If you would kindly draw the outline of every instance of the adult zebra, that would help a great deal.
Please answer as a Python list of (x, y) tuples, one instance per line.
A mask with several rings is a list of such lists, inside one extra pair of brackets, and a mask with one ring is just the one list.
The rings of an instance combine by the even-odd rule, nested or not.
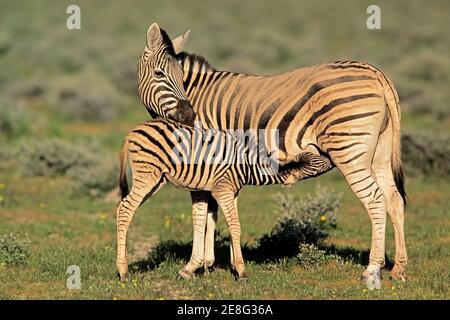
[[(365, 207), (372, 224), (372, 237), (369, 264), (362, 275), (367, 279), (379, 279), (381, 268), (384, 264), (386, 212), (390, 215), (394, 227), (395, 243), (395, 264), (391, 272), (393, 278), (403, 281), (407, 257), (403, 228), (406, 197), (401, 159), (400, 132), (400, 110), (397, 93), (391, 81), (378, 69), (366, 63), (355, 61), (337, 61), (298, 69), (275, 76), (256, 76), (216, 70), (202, 57), (181, 51), (189, 33), (173, 40), (154, 22), (147, 31), (147, 45), (138, 62), (138, 90), (141, 100), (152, 117), (172, 118), (184, 122), (192, 122), (194, 115), (204, 128), (241, 129), (265, 129), (264, 142), (268, 150), (281, 150), (294, 157), (305, 152), (310, 152), (328, 159), (341, 171), (352, 190)], [(206, 228), (206, 245), (204, 255), (198, 251), (202, 246), (204, 230), (194, 223), (194, 240), (192, 260), (199, 259), (212, 263), (214, 258), (212, 251), (213, 231), (218, 204), (208, 195), (192, 193), (194, 219), (208, 212), (208, 224)]]

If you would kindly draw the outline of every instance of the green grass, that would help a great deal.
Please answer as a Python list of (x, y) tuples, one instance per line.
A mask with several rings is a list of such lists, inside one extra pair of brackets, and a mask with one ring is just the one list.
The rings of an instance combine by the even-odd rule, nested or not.
[[(382, 12), (382, 30), (369, 32), (365, 26), (367, 3), (355, 0), (342, 2), (285, 0), (276, 2), (246, 1), (138, 1), (128, 4), (115, 0), (102, 5), (92, 1), (79, 1), (82, 12), (82, 30), (69, 32), (65, 27), (65, 8), (74, 1), (53, 2), (40, 0), (0, 4), (0, 59), (0, 109), (19, 107), (13, 117), (23, 113), (24, 120), (4, 134), (0, 130), (0, 234), (14, 232), (28, 235), (31, 241), (30, 255), (25, 265), (0, 265), (0, 299), (115, 299), (407, 299), (448, 299), (450, 295), (450, 218), (448, 214), (450, 188), (447, 177), (406, 177), (410, 202), (405, 215), (405, 230), (410, 263), (407, 269), (408, 279), (406, 283), (391, 282), (388, 269), (383, 270), (382, 291), (369, 291), (358, 279), (364, 269), (370, 245), (370, 222), (366, 213), (336, 170), (320, 178), (299, 183), (291, 189), (283, 190), (279, 187), (246, 188), (241, 192), (239, 205), (243, 230), (242, 241), (248, 245), (243, 254), (252, 259), (257, 239), (272, 229), (277, 220), (272, 195), (277, 191), (290, 192), (297, 196), (312, 192), (318, 183), (343, 193), (342, 205), (337, 217), (338, 225), (325, 245), (337, 247), (337, 253), (348, 262), (342, 264), (331, 261), (314, 269), (303, 268), (291, 257), (278, 261), (247, 260), (249, 283), (237, 283), (228, 268), (228, 248), (219, 247), (215, 271), (188, 281), (177, 281), (177, 272), (189, 258), (192, 235), (190, 198), (187, 192), (167, 185), (138, 211), (129, 233), (129, 244), (133, 271), (129, 282), (119, 283), (115, 268), (115, 201), (105, 201), (103, 195), (94, 197), (78, 191), (69, 177), (24, 177), (20, 163), (13, 157), (3, 155), (10, 149), (16, 149), (24, 140), (58, 138), (82, 144), (95, 143), (101, 155), (117, 154), (126, 131), (149, 117), (132, 89), (135, 77), (124, 77), (127, 71), (134, 72), (137, 58), (144, 46), (145, 33), (150, 23), (156, 21), (173, 36), (192, 28), (186, 49), (206, 56), (211, 64), (221, 69), (258, 74), (277, 73), (299, 66), (346, 58), (365, 60), (378, 66), (388, 74), (399, 88), (403, 112), (402, 127), (405, 132), (449, 132), (449, 76), (448, 1), (433, 1), (421, 7), (412, 5), (407, 1), (379, 1)], [(82, 83), (103, 92), (112, 88), (121, 104), (122, 114), (110, 120), (75, 120), (59, 112), (53, 101), (64, 84), (79, 84), (89, 78), (90, 83)], [(66, 285), (66, 268), (77, 264), (81, 269), (81, 290), (67, 290)], [(176, 258), (162, 259), (156, 267), (147, 257), (148, 252), (160, 243)], [(394, 252), (393, 230), (388, 220), (386, 244), (388, 258), (392, 263)], [(227, 233), (223, 217), (219, 216), (219, 231)], [(428, 103), (426, 111), (417, 112), (418, 103)], [(36, 86), (41, 87), (42, 94), (30, 94)]]
[[(115, 230), (114, 205), (86, 197), (74, 198), (63, 192), (55, 199), (55, 191), (64, 189), (65, 180), (53, 180), (50, 184), (43, 178), (32, 178), (26, 181), (28, 191), (36, 190), (28, 201), (24, 200), (13, 207), (0, 209), (1, 220), (0, 233), (15, 232), (28, 233), (32, 242), (30, 257), (26, 266), (2, 265), (0, 275), (0, 298), (114, 299), (154, 299), (158, 298), (171, 299), (335, 299), (443, 299), (449, 296), (450, 237), (449, 233), (450, 219), (447, 214), (449, 185), (443, 180), (428, 181), (409, 179), (411, 205), (407, 208), (405, 228), (410, 259), (407, 283), (399, 283), (390, 281), (388, 270), (383, 270), (383, 290), (370, 293), (359, 279), (370, 242), (370, 224), (366, 214), (337, 173), (332, 173), (325, 177), (299, 184), (288, 191), (299, 196), (312, 190), (317, 182), (344, 192), (343, 203), (338, 215), (338, 225), (327, 245), (335, 245), (347, 263), (341, 264), (332, 261), (312, 270), (301, 267), (292, 258), (264, 263), (250, 260), (247, 265), (250, 282), (237, 284), (228, 267), (228, 250), (219, 250), (218, 265), (212, 272), (189, 281), (176, 280), (177, 272), (188, 259), (192, 234), (188, 193), (169, 186), (164, 188), (138, 211), (130, 231), (130, 251), (135, 268), (128, 283), (118, 282), (115, 269)], [(277, 218), (273, 213), (274, 206), (271, 196), (279, 187), (258, 188), (245, 188), (240, 197), (240, 205), (244, 242), (251, 244), (264, 233), (270, 230)], [(155, 246), (159, 242), (168, 244), (168, 240), (176, 243), (167, 246), (169, 253), (178, 253), (176, 259), (165, 260), (158, 266), (152, 266), (142, 248)], [(77, 265), (81, 267), (82, 290), (66, 290), (66, 270), (69, 265)], [(6, 189), (11, 197), (22, 194), (21, 178), (13, 178), (6, 183)], [(387, 238), (387, 255), (392, 262), (394, 249), (392, 229), (389, 224)], [(227, 232), (221, 216), (218, 229)]]

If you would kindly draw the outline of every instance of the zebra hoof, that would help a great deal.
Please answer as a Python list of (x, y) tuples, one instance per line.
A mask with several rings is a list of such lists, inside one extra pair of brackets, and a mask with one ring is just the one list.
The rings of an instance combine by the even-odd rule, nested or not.
[(368, 273), (364, 275), (362, 277), (366, 285), (369, 290), (373, 290), (375, 289), (380, 290), (381, 288), (381, 274), (380, 270), (377, 271), (372, 273)]
[(123, 282), (128, 281), (129, 277), (129, 273), (127, 272), (122, 273), (118, 272), (117, 274), (121, 282)]
[(249, 279), (245, 274), (243, 276), (239, 276), (237, 277), (237, 281), (241, 283), (246, 283), (250, 280)]
[(404, 269), (405, 268), (396, 264), (391, 271), (391, 278), (397, 281), (404, 282), (406, 281)]
[(207, 274), (211, 273), (214, 269), (212, 264), (208, 263), (204, 263), (203, 268), (205, 274)]
[(178, 274), (177, 279), (180, 280), (189, 280), (193, 278), (194, 277), (194, 273), (190, 272), (184, 268), (182, 268), (182, 269), (178, 271)]

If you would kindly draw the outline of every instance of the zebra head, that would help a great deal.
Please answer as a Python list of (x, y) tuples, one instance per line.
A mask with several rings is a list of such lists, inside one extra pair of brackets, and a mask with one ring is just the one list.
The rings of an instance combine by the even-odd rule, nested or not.
[(152, 117), (170, 118), (176, 121), (193, 125), (195, 116), (192, 106), (187, 97), (183, 84), (183, 71), (180, 64), (176, 59), (176, 55), (181, 52), (183, 46), (189, 34), (189, 30), (183, 35), (173, 40), (171, 40), (165, 31), (159, 28), (158, 24), (154, 23), (149, 27), (147, 34), (147, 44), (143, 52), (138, 61), (138, 92), (141, 100)]

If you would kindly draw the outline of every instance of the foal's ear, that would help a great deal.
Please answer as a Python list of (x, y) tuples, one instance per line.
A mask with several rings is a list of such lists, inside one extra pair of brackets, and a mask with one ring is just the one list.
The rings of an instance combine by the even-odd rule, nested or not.
[(182, 51), (186, 41), (188, 39), (190, 32), (190, 30), (188, 30), (182, 35), (172, 40), (172, 44), (175, 52), (177, 54), (181, 52)]
[(156, 22), (152, 24), (151, 24), (147, 32), (147, 46), (150, 50), (154, 50), (162, 40), (161, 32), (160, 28)]

